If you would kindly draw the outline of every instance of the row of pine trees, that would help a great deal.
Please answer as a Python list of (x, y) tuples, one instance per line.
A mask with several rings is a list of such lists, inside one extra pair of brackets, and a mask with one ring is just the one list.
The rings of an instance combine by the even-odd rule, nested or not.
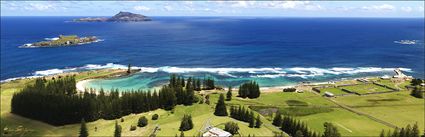
[[(116, 119), (132, 113), (140, 113), (162, 108), (168, 110), (173, 109), (175, 105), (181, 104), (186, 105), (191, 105), (198, 100), (197, 99), (194, 93), (194, 88), (192, 82), (192, 78), (190, 78), (185, 82), (176, 82), (164, 86), (158, 91), (151, 92), (137, 91), (133, 90), (129, 91), (121, 92), (116, 89), (106, 93), (101, 89), (97, 95), (94, 91), (77, 94), (75, 87), (76, 82), (74, 77), (65, 77), (47, 81), (41, 78), (36, 79), (35, 85), (30, 85), (22, 89), (22, 91), (13, 95), (11, 105), (12, 113), (41, 121), (55, 125), (61, 125), (74, 123), (78, 123), (83, 118), (88, 121), (93, 121), (101, 118), (106, 119)], [(184, 87), (182, 83), (186, 84)]]
[[(296, 120), (296, 119), (290, 116), (286, 116), (282, 117), (282, 115), (278, 112), (277, 112), (273, 120), (272, 124), (278, 127), (280, 127), (281, 130), (292, 136), (299, 137), (319, 137), (320, 135), (315, 132), (311, 131), (304, 122), (299, 121), (301, 120)], [(340, 137), (338, 136), (331, 136), (334, 137)]]
[(241, 106), (237, 107), (234, 106), (230, 107), (230, 117), (241, 121), (248, 122), (250, 128), (260, 128), (262, 124), (262, 122), (260, 118), (260, 114), (259, 116), (258, 114), (256, 118), (254, 114), (250, 109), (246, 109), (246, 108)]
[(251, 99), (254, 98), (258, 98), (260, 95), (260, 88), (258, 83), (254, 81), (249, 81), (251, 82), (247, 82), (243, 84), (239, 87), (238, 96), (243, 98), (247, 98), (247, 97)]

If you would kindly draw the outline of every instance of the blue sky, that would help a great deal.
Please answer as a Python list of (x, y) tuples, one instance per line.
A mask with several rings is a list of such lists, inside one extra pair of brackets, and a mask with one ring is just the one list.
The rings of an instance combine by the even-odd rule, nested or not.
[(118, 1), (28, 1), (1, 1), (1, 16), (111, 16), (120, 11), (128, 11), (143, 14), (147, 16), (272, 16), (295, 17), (424, 17), (424, 1), (333, 1)]

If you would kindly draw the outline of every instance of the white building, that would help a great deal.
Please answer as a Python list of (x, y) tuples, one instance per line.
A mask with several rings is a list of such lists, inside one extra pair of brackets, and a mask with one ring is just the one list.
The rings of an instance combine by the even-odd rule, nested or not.
[(232, 134), (228, 132), (218, 128), (214, 127), (213, 127), (202, 135), (204, 137), (228, 137), (232, 136)]
[(334, 97), (334, 94), (330, 92), (325, 92), (324, 95), (328, 97)]

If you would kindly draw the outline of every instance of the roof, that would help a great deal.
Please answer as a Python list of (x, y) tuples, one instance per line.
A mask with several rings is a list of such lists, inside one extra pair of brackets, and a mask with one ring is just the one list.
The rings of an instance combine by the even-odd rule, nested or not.
[(212, 128), (208, 131), (203, 134), (203, 137), (229, 137), (233, 135), (228, 132), (218, 128), (214, 127), (215, 128)]
[(324, 93), (325, 95), (334, 96), (334, 94), (329, 92), (326, 92)]

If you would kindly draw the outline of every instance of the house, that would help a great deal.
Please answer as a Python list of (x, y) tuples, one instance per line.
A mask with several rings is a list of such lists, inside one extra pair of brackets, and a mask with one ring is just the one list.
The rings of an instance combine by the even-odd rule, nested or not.
[(381, 77), (381, 79), (386, 80), (390, 79), (390, 76), (386, 75), (385, 75)]
[(324, 96), (329, 97), (334, 97), (334, 94), (329, 92), (325, 92), (324, 95)]
[(201, 136), (206, 137), (228, 137), (232, 136), (232, 134), (228, 132), (218, 128), (214, 127), (210, 129)]

